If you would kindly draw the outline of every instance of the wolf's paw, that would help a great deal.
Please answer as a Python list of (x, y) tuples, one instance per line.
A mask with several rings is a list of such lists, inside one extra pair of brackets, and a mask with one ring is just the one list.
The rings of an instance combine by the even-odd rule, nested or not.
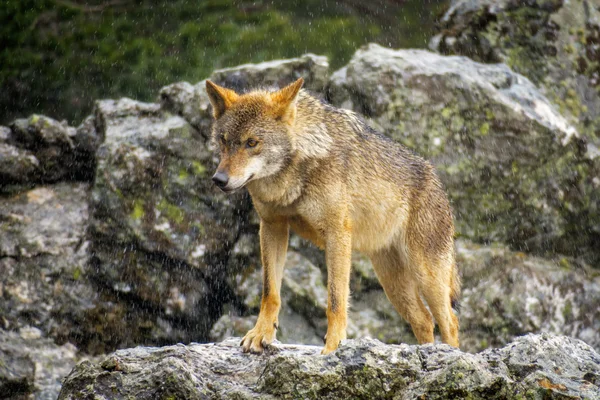
[(346, 340), (346, 333), (344, 329), (340, 332), (328, 333), (324, 336), (325, 345), (321, 352), (322, 355), (326, 355), (331, 353), (335, 351), (338, 347), (342, 340)]
[(256, 354), (261, 354), (275, 339), (277, 327), (277, 323), (264, 323), (258, 320), (255, 327), (248, 332), (244, 337), (241, 342), (242, 349), (244, 353), (250, 352)]

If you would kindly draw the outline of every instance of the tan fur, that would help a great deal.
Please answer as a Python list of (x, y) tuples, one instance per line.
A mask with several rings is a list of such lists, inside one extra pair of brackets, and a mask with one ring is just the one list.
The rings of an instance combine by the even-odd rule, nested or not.
[(300, 89), (303, 81), (299, 80), (277, 92), (255, 91), (240, 96), (207, 81), (207, 90), (215, 111), (216, 120), (213, 129), (213, 138), (220, 147), (221, 160), (218, 170), (230, 178), (223, 190), (230, 191), (247, 187), (260, 218), (260, 239), (263, 267), (263, 297), (257, 324), (242, 340), (243, 351), (260, 352), (275, 339), (281, 300), (280, 289), (290, 229), (325, 250), (328, 273), (328, 326), (323, 354), (332, 353), (346, 336), (351, 252), (357, 250), (369, 256), (387, 296), (400, 314), (410, 323), (419, 343), (433, 342), (433, 318), (420, 297), (425, 299), (439, 327), (443, 342), (458, 347), (458, 320), (452, 309), (451, 300), (457, 298), (460, 290), (454, 255), (454, 225), (448, 201), (432, 166), (426, 161), (374, 131), (356, 114), (327, 105)]

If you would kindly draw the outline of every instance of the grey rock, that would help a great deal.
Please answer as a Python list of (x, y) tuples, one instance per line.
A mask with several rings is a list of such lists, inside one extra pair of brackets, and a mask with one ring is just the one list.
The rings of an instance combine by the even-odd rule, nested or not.
[(566, 337), (545, 334), (522, 336), (506, 347), (475, 354), (464, 353), (446, 345), (411, 346), (407, 345), (385, 345), (374, 339), (346, 340), (336, 352), (327, 356), (319, 356), (319, 347), (275, 344), (266, 355), (259, 356), (241, 353), (238, 338), (215, 344), (199, 344), (171, 346), (162, 348), (137, 348), (117, 351), (98, 363), (83, 362), (77, 365), (65, 380), (59, 399), (74, 399), (85, 396), (101, 399), (125, 399), (129, 396), (141, 399), (168, 398), (236, 398), (333, 399), (344, 398), (445, 399), (449, 398), (496, 399), (544, 398), (553, 399), (576, 398), (597, 398), (600, 394), (598, 379), (600, 372), (600, 356), (582, 341)]
[(0, 331), (0, 388), (2, 398), (13, 399), (53, 400), (58, 397), (61, 387), (61, 381), (70, 371), (81, 358), (77, 354), (77, 350), (73, 345), (69, 344), (58, 346), (51, 340), (42, 337), (40, 331), (34, 328), (22, 328), (20, 333)]
[(460, 239), (457, 243), (457, 262), (462, 273), (463, 291), (460, 302), (461, 344), (462, 348), (475, 351), (504, 345), (518, 336), (530, 332), (547, 332), (566, 335), (580, 339), (600, 351), (600, 275), (597, 271), (580, 265), (565, 257), (550, 260), (508, 250), (505, 246), (480, 246)]
[[(0, 165), (0, 191), (2, 184), (23, 184), (56, 182), (66, 180), (78, 180), (89, 181), (93, 178), (94, 164), (94, 153), (99, 141), (93, 138), (93, 131), (84, 134), (63, 122), (59, 122), (49, 117), (38, 115), (33, 115), (28, 118), (15, 120), (11, 125), (11, 129), (2, 128), (3, 133), (0, 137), (0, 151), (3, 155)], [(16, 168), (11, 169), (11, 162)]]
[(252, 88), (261, 87), (282, 87), (292, 82), (301, 77), (305, 80), (305, 88), (317, 92), (322, 92), (325, 88), (327, 84), (329, 63), (326, 57), (312, 54), (306, 54), (301, 57), (292, 59), (276, 60), (255, 64), (246, 64), (234, 67), (214, 71), (209, 78), (216, 83), (238, 91), (245, 91)]
[(440, 33), (431, 40), (430, 47), (444, 54), (461, 54), (481, 62), (504, 62), (517, 72), (529, 77), (556, 106), (559, 110), (575, 124), (583, 135), (597, 144), (600, 139), (597, 134), (600, 124), (600, 97), (597, 92), (600, 81), (598, 66), (599, 55), (596, 48), (600, 30), (600, 14), (597, 1), (584, 0), (580, 1), (536, 0), (526, 2), (513, 0), (492, 1), (488, 0), (454, 0), (441, 20)]
[(123, 99), (98, 101), (95, 112), (96, 128), (105, 139), (97, 152), (97, 170), (92, 195), (92, 218), (91, 231), (93, 243), (95, 280), (102, 283), (116, 297), (130, 299), (131, 307), (123, 303), (125, 315), (136, 314), (135, 309), (144, 311), (138, 315), (146, 322), (139, 326), (136, 318), (125, 324), (117, 335), (127, 343), (152, 343), (157, 344), (206, 339), (210, 327), (221, 314), (221, 304), (227, 301), (228, 293), (225, 277), (231, 272), (226, 267), (241, 230), (246, 226), (250, 205), (247, 194), (227, 196), (216, 189), (210, 179), (210, 173), (215, 167), (213, 153), (204, 137), (181, 117), (162, 110), (160, 105)]
[(49, 186), (43, 186), (1, 199), (0, 216), (0, 328), (14, 330), (29, 326), (38, 328), (46, 335), (60, 341), (80, 339), (89, 327), (81, 325), (98, 296), (96, 289), (89, 281), (89, 242), (86, 237), (88, 218), (88, 205), (89, 185), (82, 183), (63, 183)]
[[(231, 68), (217, 70), (208, 78), (216, 83), (240, 91), (246, 91), (251, 88), (262, 87), (282, 87), (301, 77), (305, 78), (305, 87), (317, 93), (322, 93), (327, 84), (329, 64), (326, 57), (310, 54), (306, 54), (298, 58), (271, 61), (255, 64), (247, 64)], [(210, 134), (210, 129), (212, 122), (212, 109), (205, 88), (205, 79), (194, 85), (186, 82), (180, 82), (161, 88), (160, 97), (161, 106), (166, 110), (183, 117), (207, 139)]]
[[(36, 174), (39, 170), (40, 165), (39, 161), (32, 152), (11, 145), (0, 140), (0, 179), (4, 184), (16, 182), (27, 182), (35, 178)], [(5, 189), (4, 185), (0, 185), (0, 190), (4, 191)]]
[(477, 241), (502, 241), (517, 249), (551, 254), (560, 253), (580, 256), (594, 263), (600, 256), (595, 245), (598, 241), (600, 185), (594, 179), (600, 170), (598, 162), (589, 160), (586, 143), (573, 127), (526, 77), (513, 72), (505, 65), (488, 65), (474, 62), (465, 57), (443, 56), (421, 50), (391, 50), (372, 44), (357, 51), (348, 65), (332, 75), (327, 95), (334, 104), (355, 110), (371, 118), (371, 122), (393, 139), (407, 146), (434, 163), (453, 203), (457, 228), (461, 235)]

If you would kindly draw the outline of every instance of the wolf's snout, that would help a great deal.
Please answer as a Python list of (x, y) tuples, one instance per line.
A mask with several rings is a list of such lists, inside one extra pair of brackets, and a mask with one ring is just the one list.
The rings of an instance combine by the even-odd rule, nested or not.
[(219, 187), (222, 188), (227, 185), (228, 181), (229, 181), (229, 177), (226, 173), (218, 170), (212, 178), (213, 182)]

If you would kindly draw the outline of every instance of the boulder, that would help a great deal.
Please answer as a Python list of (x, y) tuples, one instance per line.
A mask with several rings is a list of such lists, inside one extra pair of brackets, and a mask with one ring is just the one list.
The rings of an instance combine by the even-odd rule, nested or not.
[(515, 71), (530, 78), (570, 121), (576, 125), (580, 132), (597, 146), (600, 142), (600, 97), (598, 93), (600, 78), (598, 45), (600, 41), (600, 13), (597, 1), (585, 0), (578, 1), (546, 0), (519, 1), (515, 0), (490, 1), (486, 0), (453, 0), (440, 22), (440, 32), (430, 41), (430, 47), (443, 54), (460, 54), (482, 62), (503, 62)]
[(484, 351), (478, 354), (465, 353), (445, 345), (412, 346), (408, 345), (385, 345), (374, 339), (346, 340), (336, 352), (326, 356), (319, 356), (320, 347), (275, 344), (268, 353), (260, 356), (242, 353), (238, 347), (239, 337), (217, 344), (197, 344), (152, 348), (140, 347), (117, 351), (98, 363), (84, 362), (77, 365), (65, 380), (59, 398), (63, 400), (87, 397), (101, 399), (154, 399), (158, 398), (189, 399), (213, 398), (230, 399), (250, 398), (273, 399), (335, 399), (344, 398), (377, 399), (383, 398), (406, 399), (420, 398), (435, 399), (461, 398), (492, 399), (544, 398), (548, 399), (593, 398), (600, 396), (600, 355), (582, 341), (566, 337), (545, 334), (523, 336), (503, 348)]
[[(208, 79), (216, 83), (235, 90), (244, 91), (258, 87), (282, 87), (301, 77), (305, 80), (305, 88), (318, 93), (323, 93), (329, 76), (328, 71), (329, 65), (326, 57), (310, 54), (306, 54), (298, 58), (271, 61), (255, 64), (248, 64), (214, 71)], [(171, 112), (182, 116), (206, 138), (210, 137), (210, 130), (212, 123), (212, 109), (205, 88), (205, 79), (193, 85), (187, 82), (180, 82), (163, 87), (160, 92), (160, 101), (163, 108)]]
[(22, 328), (19, 333), (13, 332), (0, 331), (0, 396), (5, 399), (55, 400), (58, 396), (61, 388), (61, 381), (70, 371), (81, 358), (77, 355), (75, 346), (68, 344), (58, 346), (53, 341), (43, 337), (40, 330), (33, 328)]
[(329, 76), (328, 71), (329, 66), (327, 58), (323, 56), (318, 56), (310, 53), (297, 58), (271, 61), (255, 64), (246, 64), (230, 68), (217, 70), (212, 73), (209, 79), (220, 85), (239, 91), (247, 91), (252, 88), (263, 87), (280, 88), (296, 80), (301, 77), (305, 80), (304, 88), (315, 92), (322, 93), (326, 87)]
[(17, 119), (12, 123), (10, 128), (0, 126), (0, 192), (7, 191), (7, 184), (21, 184), (50, 183), (68, 180), (81, 181), (89, 181), (93, 178), (94, 166), (94, 153), (99, 141), (92, 126), (79, 129), (68, 126), (65, 121), (59, 122), (51, 118), (40, 115), (33, 115), (26, 119)]
[(229, 254), (246, 222), (250, 205), (247, 194), (227, 196), (216, 189), (210, 179), (210, 173), (215, 167), (213, 154), (204, 137), (183, 118), (162, 110), (158, 104), (143, 103), (127, 99), (98, 101), (95, 111), (96, 125), (105, 139), (97, 152), (97, 169), (92, 194), (91, 236), (93, 243), (95, 279), (116, 296), (134, 303), (131, 307), (143, 310), (148, 322), (142, 326), (130, 326), (128, 330), (135, 332), (131, 339), (135, 343), (165, 343), (205, 339), (209, 328), (221, 312), (221, 304), (227, 300), (227, 288), (223, 285)]
[(558, 257), (554, 259), (545, 259), (510, 250), (503, 245), (483, 246), (462, 240), (457, 240), (457, 260), (463, 281), (462, 295), (460, 300), (461, 348), (473, 352), (488, 348), (501, 346), (528, 332), (546, 332), (565, 335), (580, 339), (600, 352), (600, 275), (597, 271), (566, 257)]
[(590, 148), (571, 125), (527, 78), (512, 71), (505, 65), (480, 64), (465, 57), (443, 56), (422, 50), (392, 50), (372, 44), (357, 51), (348, 65), (332, 75), (327, 94), (333, 104), (354, 110), (371, 118), (372, 123), (392, 138), (432, 161), (436, 167), (452, 202), (458, 232), (463, 236), (479, 242), (499, 241), (507, 243), (516, 249), (552, 254), (561, 253), (579, 256), (593, 263), (600, 260), (597, 243), (600, 239), (600, 162), (591, 158)]
[(40, 329), (44, 335), (52, 337), (61, 342), (82, 336), (88, 327), (79, 325), (99, 295), (89, 280), (89, 242), (86, 237), (88, 221), (88, 205), (89, 185), (84, 183), (61, 183), (56, 185), (42, 186), (0, 199), (0, 288), (0, 329), (15, 330), (29, 326)]

